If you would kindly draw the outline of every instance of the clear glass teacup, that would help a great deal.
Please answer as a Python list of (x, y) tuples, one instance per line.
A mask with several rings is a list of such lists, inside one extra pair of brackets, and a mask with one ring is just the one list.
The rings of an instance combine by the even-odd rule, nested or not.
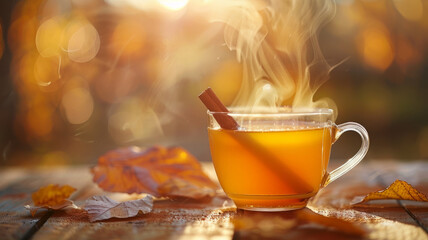
[[(333, 121), (333, 109), (319, 109), (294, 111), (284, 108), (274, 113), (262, 110), (255, 113), (246, 113), (237, 109), (230, 108), (231, 112), (208, 112), (209, 120), (208, 132), (212, 159), (219, 181), (224, 191), (235, 203), (241, 209), (259, 211), (283, 211), (297, 209), (305, 207), (309, 198), (315, 195), (320, 189), (341, 176), (357, 165), (367, 153), (369, 145), (368, 134), (364, 127), (357, 123), (351, 122), (336, 125)], [(358, 152), (341, 166), (328, 174), (327, 169), (332, 144), (346, 131), (355, 131), (362, 137), (362, 145)], [(221, 128), (215, 118), (226, 115), (233, 118), (239, 125), (239, 129), (231, 130)]]

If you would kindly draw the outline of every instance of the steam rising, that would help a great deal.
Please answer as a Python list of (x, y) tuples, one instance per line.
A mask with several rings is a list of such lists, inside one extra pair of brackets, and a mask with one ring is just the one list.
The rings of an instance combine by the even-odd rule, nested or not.
[(220, 6), (214, 6), (218, 10), (213, 16), (213, 20), (226, 23), (224, 33), (225, 41), (230, 50), (236, 51), (236, 57), (243, 65), (244, 72), (242, 86), (233, 104), (235, 106), (246, 106), (250, 112), (253, 108), (268, 107), (274, 111), (280, 106), (288, 105), (294, 109), (309, 108), (332, 108), (336, 110), (334, 102), (329, 99), (322, 99), (314, 101), (314, 95), (317, 89), (327, 80), (329, 71), (333, 68), (326, 61), (320, 49), (317, 36), (321, 26), (333, 18), (335, 11), (335, 4), (333, 0), (282, 0), (260, 1), (235, 0), (231, 1), (216, 1)]
[[(116, 0), (94, 1), (70, 0), (58, 1), (44, 0), (38, 1), (25, 0), (16, 5), (8, 33), (8, 40), (12, 53), (11, 70), (19, 97), (15, 122), (22, 138), (54, 142), (56, 138), (61, 138), (68, 128), (68, 124), (79, 125), (79, 135), (87, 129), (94, 128), (94, 132), (102, 132), (101, 128), (107, 126), (111, 139), (121, 144), (145, 140), (152, 140), (164, 133), (180, 135), (199, 130), (190, 124), (188, 129), (176, 128), (179, 119), (185, 119), (190, 123), (197, 122), (192, 115), (201, 104), (187, 104), (196, 101), (195, 95), (210, 84), (226, 104), (230, 105), (231, 96), (235, 94), (241, 81), (241, 87), (232, 105), (252, 112), (262, 108), (277, 112), (278, 106), (289, 106), (291, 110), (298, 111), (302, 108), (335, 108), (331, 100), (325, 99), (314, 101), (314, 93), (326, 79), (331, 68), (325, 60), (318, 44), (317, 35), (321, 26), (331, 19), (335, 11), (334, 0)], [(362, 54), (367, 63), (377, 69), (385, 70), (394, 59), (393, 45), (386, 27), (378, 23), (360, 33)], [(108, 115), (103, 124), (97, 124), (104, 112)], [(230, 58), (231, 53), (235, 53), (240, 64)], [(400, 13), (404, 17), (409, 16), (403, 7)], [(411, 59), (411, 54), (401, 59)], [(219, 44), (225, 43), (229, 50)]]

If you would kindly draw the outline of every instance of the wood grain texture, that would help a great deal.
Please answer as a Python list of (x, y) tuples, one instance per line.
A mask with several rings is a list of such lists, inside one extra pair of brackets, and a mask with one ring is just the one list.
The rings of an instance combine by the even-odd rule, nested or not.
[[(374, 191), (382, 190), (396, 179), (401, 179), (410, 181), (419, 189), (424, 189), (423, 185), (428, 185), (424, 174), (428, 169), (428, 164), (421, 162), (410, 164), (399, 164), (395, 162), (372, 162), (372, 163), (360, 165), (349, 173), (323, 189), (309, 202), (308, 207), (315, 212), (325, 216), (329, 216), (353, 222), (362, 226), (368, 230), (368, 235), (363, 239), (428, 239), (427, 234), (409, 214), (394, 200), (385, 207), (381, 207), (377, 204), (360, 207), (351, 206), (350, 201), (356, 196), (363, 196)], [(275, 239), (285, 235), (287, 239), (305, 239), (309, 238), (324, 239), (360, 239), (360, 237), (350, 236), (336, 229), (325, 229), (319, 232), (319, 226), (317, 227), (303, 225), (291, 230), (285, 229), (282, 233), (278, 230), (273, 237), (268, 234), (273, 231), (272, 229), (262, 232), (258, 231), (249, 233), (245, 231), (240, 231), (236, 234), (242, 238), (271, 238)], [(411, 208), (411, 212), (417, 212), (423, 218), (428, 209), (426, 207)], [(276, 216), (274, 215), (267, 215), (266, 220)]]
[(233, 226), (230, 220), (233, 213), (228, 211), (223, 212), (218, 210), (222, 206), (224, 199), (215, 199), (210, 203), (178, 203), (167, 201), (156, 203), (156, 206), (150, 214), (142, 215), (124, 220), (116, 219), (112, 219), (101, 222), (89, 223), (86, 214), (80, 211), (75, 210), (67, 213), (63, 212), (59, 212), (53, 215), (37, 233), (34, 237), (34, 239), (109, 239), (119, 238), (122, 239), (174, 239), (179, 238), (186, 239), (217, 238), (223, 238), (230, 239), (233, 234)]
[(31, 229), (35, 227), (39, 220), (43, 218), (49, 212), (46, 210), (42, 210), (37, 213), (35, 217), (32, 217), (28, 210), (24, 208), (25, 205), (32, 204), (31, 193), (35, 191), (42, 186), (50, 183), (67, 184), (77, 187), (87, 183), (87, 178), (80, 178), (83, 169), (81, 167), (77, 168), (69, 167), (61, 167), (54, 170), (45, 168), (27, 169), (7, 168), (1, 170), (0, 174), (1, 178), (0, 183), (1, 188), (0, 193), (0, 239), (22, 239)]
[[(420, 222), (415, 221), (404, 208), (397, 203), (388, 203), (385, 208), (377, 205), (350, 206), (349, 202), (356, 196), (383, 189), (396, 179), (406, 180), (422, 192), (427, 194), (428, 178), (428, 163), (421, 162), (405, 163), (374, 161), (360, 165), (349, 173), (320, 191), (309, 203), (308, 208), (320, 214), (350, 221), (368, 230), (368, 234), (364, 237), (350, 235), (339, 229), (327, 228), (319, 224), (305, 223), (289, 229), (286, 224), (295, 218), (292, 212), (274, 213), (256, 213), (244, 211), (235, 211), (232, 202), (226, 197), (221, 195), (208, 202), (176, 201), (164, 200), (156, 202), (153, 212), (127, 219), (113, 219), (100, 222), (90, 223), (86, 213), (81, 210), (55, 211), (32, 237), (36, 239), (175, 239), (205, 239), (209, 238), (228, 239), (319, 239), (428, 239), (427, 235), (420, 224), (427, 224), (428, 208), (424, 206), (412, 206), (412, 203), (403, 202), (404, 206), (408, 205), (408, 209)], [(105, 193), (92, 182), (88, 166), (37, 170), (14, 170), (19, 177), (7, 177), (8, 181), (0, 182), (0, 225), (1, 239), (19, 239), (46, 213), (39, 213), (34, 219), (21, 207), (30, 202), (30, 193), (39, 187), (48, 183), (69, 184), (79, 190), (71, 196), (78, 206), (83, 206), (86, 199), (95, 195), (107, 195), (118, 200), (128, 200), (138, 195), (113, 194)], [(247, 216), (261, 221), (255, 229), (240, 229), (235, 227), (234, 221)], [(208, 171), (208, 175), (215, 177), (212, 165), (205, 163), (204, 168)], [(277, 221), (279, 219), (281, 224), (271, 224), (271, 220)]]
[(46, 211), (42, 212), (35, 217), (31, 217), (29, 213), (23, 206), (32, 202), (30, 193), (36, 189), (39, 182), (39, 177), (36, 173), (32, 173), (27, 169), (8, 168), (10, 169), (2, 169), (0, 185), (2, 187), (0, 191), (0, 225), (1, 239), (19, 239), (24, 236), (26, 232), (34, 226), (40, 218)]
[[(367, 164), (361, 165), (357, 167), (348, 174), (320, 191), (320, 193), (311, 201), (311, 205), (320, 210), (323, 215), (335, 216), (340, 218), (363, 222), (367, 223), (366, 226), (370, 231), (368, 237), (371, 239), (428, 239), (426, 231), (406, 211), (396, 200), (382, 201), (380, 205), (374, 202), (360, 206), (349, 206), (349, 201), (356, 196), (364, 196), (371, 192), (382, 190), (391, 184), (397, 179), (403, 180), (411, 184), (423, 193), (427, 194), (428, 179), (425, 173), (428, 169), (428, 163), (424, 162), (401, 163), (394, 161), (374, 161)], [(420, 204), (409, 201), (400, 201), (409, 204), (409, 210), (413, 213), (421, 214), (428, 212), (428, 206), (426, 203)], [(423, 215), (419, 216), (423, 219)]]

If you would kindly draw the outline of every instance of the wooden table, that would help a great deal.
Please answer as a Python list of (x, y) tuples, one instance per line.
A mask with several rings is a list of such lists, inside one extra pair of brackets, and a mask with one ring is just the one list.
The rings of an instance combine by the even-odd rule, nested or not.
[[(71, 196), (77, 206), (82, 206), (85, 200), (92, 195), (107, 195), (92, 182), (88, 166), (53, 167), (47, 168), (5, 168), (0, 171), (0, 239), (203, 239), (258, 239), (262, 238), (275, 239), (388, 239), (428, 239), (428, 205), (424, 204), (417, 206), (413, 203), (402, 201), (394, 201), (381, 206), (349, 207), (349, 202), (356, 196), (382, 189), (397, 179), (405, 180), (424, 193), (428, 194), (428, 162), (401, 163), (392, 161), (366, 161), (340, 179), (320, 191), (317, 196), (310, 201), (308, 208), (321, 215), (334, 217), (352, 222), (368, 231), (365, 236), (356, 236), (345, 232), (338, 228), (330, 228), (314, 223), (299, 223), (298, 227), (290, 228), (285, 227), (296, 215), (296, 211), (279, 213), (255, 213), (244, 211), (235, 211), (230, 200), (221, 196), (214, 198), (211, 202), (201, 203), (163, 200), (155, 203), (154, 212), (127, 219), (112, 219), (100, 222), (90, 223), (86, 214), (82, 210), (55, 211), (39, 211), (34, 218), (23, 206), (31, 203), (31, 193), (40, 187), (49, 183), (68, 184), (79, 190)], [(238, 227), (236, 219), (257, 220), (255, 229)], [(211, 177), (216, 178), (211, 163), (204, 163), (205, 168)], [(115, 194), (116, 199), (125, 195)]]

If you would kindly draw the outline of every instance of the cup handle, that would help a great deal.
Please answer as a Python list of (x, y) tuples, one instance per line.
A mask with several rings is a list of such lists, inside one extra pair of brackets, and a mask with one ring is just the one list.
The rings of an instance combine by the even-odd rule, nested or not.
[(344, 132), (351, 131), (355, 131), (360, 135), (362, 139), (362, 143), (360, 148), (357, 153), (342, 165), (324, 176), (324, 180), (322, 186), (324, 187), (326, 186), (346, 173), (356, 166), (365, 156), (369, 148), (369, 138), (367, 130), (361, 125), (357, 123), (353, 122), (348, 122), (335, 126), (334, 124), (333, 129), (334, 135), (333, 144)]

